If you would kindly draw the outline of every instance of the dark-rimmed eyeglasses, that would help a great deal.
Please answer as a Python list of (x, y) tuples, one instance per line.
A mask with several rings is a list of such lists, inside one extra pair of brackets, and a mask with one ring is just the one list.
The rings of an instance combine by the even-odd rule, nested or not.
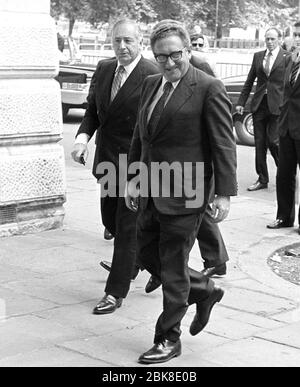
[(204, 43), (192, 43), (192, 47), (201, 47), (199, 48), (204, 47)]
[(183, 50), (179, 50), (181, 51), (175, 51), (169, 54), (170, 55), (162, 54), (154, 54), (154, 56), (157, 62), (160, 63), (165, 63), (167, 62), (169, 58), (171, 58), (173, 62), (178, 62), (181, 58), (182, 60)]
[(300, 32), (294, 32), (293, 35), (295, 37), (300, 37)]

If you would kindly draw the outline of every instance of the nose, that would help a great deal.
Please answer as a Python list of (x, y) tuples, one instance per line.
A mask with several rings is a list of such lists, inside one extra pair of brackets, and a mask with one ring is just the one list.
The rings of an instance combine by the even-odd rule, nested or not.
[(124, 41), (123, 38), (120, 42), (119, 46), (121, 47), (119, 48), (125, 48), (126, 46)]
[(168, 66), (172, 66), (176, 63), (170, 58), (172, 57), (168, 57), (167, 62), (165, 64)]

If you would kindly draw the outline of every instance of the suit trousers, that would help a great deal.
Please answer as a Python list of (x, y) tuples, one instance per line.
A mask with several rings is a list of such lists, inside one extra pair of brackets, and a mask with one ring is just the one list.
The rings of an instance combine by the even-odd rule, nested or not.
[[(295, 140), (290, 137), (289, 132), (284, 136), (280, 136), (280, 152), (279, 165), (277, 173), (276, 185), (278, 210), (277, 211), (277, 217), (288, 223), (293, 224), (295, 219), (295, 199), (296, 181), (297, 165), (300, 165), (300, 140)], [(298, 221), (300, 226), (300, 211), (298, 214)]]
[(205, 212), (201, 222), (197, 236), (198, 243), (202, 258), (204, 261), (204, 267), (207, 268), (221, 265), (227, 262), (229, 259), (225, 244), (220, 231), (218, 224), (213, 222), (209, 215)]
[(275, 162), (276, 166), (278, 166), (279, 160), (279, 137), (278, 122), (279, 116), (271, 114), (268, 107), (267, 95), (265, 95), (257, 111), (253, 115), (254, 134), (255, 144), (255, 157), (256, 171), (258, 175), (258, 179), (260, 183), (265, 184), (269, 183), (269, 177), (267, 165), (267, 149), (269, 148)]
[(210, 294), (214, 287), (213, 281), (188, 267), (189, 253), (194, 244), (199, 225), (202, 218), (202, 214), (178, 215), (168, 215), (159, 213), (155, 207), (153, 200), (149, 199), (147, 208), (139, 213), (137, 223), (137, 255), (146, 270), (160, 279), (162, 283), (163, 299), (163, 310), (156, 324), (154, 342), (157, 343), (165, 339), (175, 342), (178, 340), (181, 334), (180, 325), (189, 305), (206, 299)]
[(127, 296), (130, 286), (131, 280), (134, 275), (136, 260), (136, 221), (137, 215), (126, 207), (125, 201), (124, 197), (106, 197), (101, 199), (101, 213), (103, 225), (105, 226), (114, 237), (114, 248), (111, 269), (106, 283), (105, 292), (118, 298), (124, 298)]

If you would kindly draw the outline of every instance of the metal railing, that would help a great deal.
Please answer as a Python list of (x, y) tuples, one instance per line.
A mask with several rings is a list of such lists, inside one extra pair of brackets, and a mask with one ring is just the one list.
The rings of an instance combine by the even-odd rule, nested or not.
[(240, 77), (247, 76), (248, 73), (251, 66), (251, 64), (237, 63), (227, 63), (219, 62), (221, 63), (216, 63), (216, 69), (218, 77), (222, 79), (222, 80), (233, 77)]

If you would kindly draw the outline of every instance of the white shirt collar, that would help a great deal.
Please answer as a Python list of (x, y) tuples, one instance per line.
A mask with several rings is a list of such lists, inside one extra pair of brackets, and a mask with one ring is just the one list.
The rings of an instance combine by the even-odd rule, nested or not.
[(267, 48), (266, 55), (266, 57), (269, 53), (270, 52), (274, 58), (275, 57), (278, 55), (280, 48), (278, 45), (273, 51), (269, 51)]
[[(179, 83), (181, 79), (179, 79), (179, 80), (175, 82), (171, 82), (174, 90), (175, 90)], [(163, 89), (165, 84), (168, 82), (169, 82), (163, 75), (162, 82), (162, 89)]]
[[(134, 70), (141, 58), (142, 57), (140, 53), (135, 59), (135, 60), (128, 65), (123, 65), (123, 66), (125, 69), (127, 75), (128, 75)], [(119, 66), (121, 66), (120, 62), (118, 60), (117, 70)]]

